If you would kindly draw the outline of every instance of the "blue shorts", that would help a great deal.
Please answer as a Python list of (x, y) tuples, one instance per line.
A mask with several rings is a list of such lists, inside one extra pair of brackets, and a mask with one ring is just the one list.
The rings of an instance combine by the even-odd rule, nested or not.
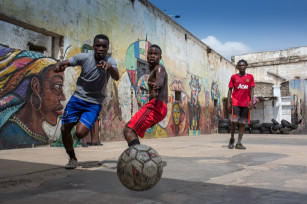
[(62, 120), (62, 124), (73, 123), (75, 123), (79, 121), (83, 123), (90, 131), (94, 125), (103, 105), (101, 105), (92, 103), (84, 101), (74, 96), (72, 96), (66, 106), (63, 115)]

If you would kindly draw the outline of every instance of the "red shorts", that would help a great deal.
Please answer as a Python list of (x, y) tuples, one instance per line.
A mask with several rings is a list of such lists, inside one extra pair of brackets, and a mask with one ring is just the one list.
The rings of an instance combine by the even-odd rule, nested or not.
[(143, 138), (146, 131), (146, 129), (150, 128), (165, 118), (167, 114), (167, 106), (163, 101), (155, 99), (153, 99), (150, 101), (139, 110), (131, 119), (127, 124), (127, 128), (128, 127), (135, 131), (137, 135)]

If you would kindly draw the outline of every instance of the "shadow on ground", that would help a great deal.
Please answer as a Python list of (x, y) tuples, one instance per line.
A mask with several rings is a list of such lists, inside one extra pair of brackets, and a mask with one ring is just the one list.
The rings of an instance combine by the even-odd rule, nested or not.
[[(153, 188), (144, 192), (136, 192), (126, 189), (119, 181), (115, 172), (116, 160), (106, 160), (100, 162), (96, 161), (81, 163), (82, 169), (72, 170), (68, 171), (58, 166), (46, 165), (46, 170), (8, 178), (1, 178), (0, 183), (1, 192), (7, 188), (11, 188), (10, 192), (0, 194), (0, 199), (1, 203), (65, 203), (69, 202), (78, 203), (194, 203), (293, 203), (301, 203), (307, 202), (307, 194), (286, 191), (244, 187), (227, 185), (219, 185), (206, 182), (190, 181), (184, 177), (182, 179), (169, 179), (163, 176), (159, 183)], [(250, 160), (251, 155), (247, 154), (242, 154), (237, 157), (230, 158), (229, 163), (212, 165), (201, 164), (198, 168), (211, 169), (211, 173), (206, 174), (206, 172), (197, 176), (214, 176), (214, 170), (216, 175), (223, 175), (236, 170), (234, 166), (227, 171), (221, 165), (229, 165), (240, 160)], [(163, 159), (168, 161), (167, 169), (169, 168), (167, 174), (171, 174), (171, 169), (175, 175), (181, 171), (192, 174), (200, 171), (200, 169), (194, 171), (192, 165), (190, 173), (186, 167), (181, 169), (172, 164), (179, 158), (168, 157)], [(6, 164), (13, 165), (25, 168), (31, 166), (32, 169), (36, 165), (41, 169), (43, 164), (30, 163), (17, 161), (2, 160), (0, 164)], [(261, 154), (257, 158), (269, 156), (265, 159), (254, 161), (250, 161), (249, 165), (254, 165), (273, 160), (284, 156), (279, 154), (267, 155)], [(199, 158), (185, 158), (186, 163), (194, 163), (191, 161), (203, 160), (204, 156)], [(38, 184), (31, 186), (33, 182)], [(17, 188), (21, 185), (24, 188)], [(102, 167), (104, 164), (107, 168)], [(15, 190), (11, 190), (16, 186)]]

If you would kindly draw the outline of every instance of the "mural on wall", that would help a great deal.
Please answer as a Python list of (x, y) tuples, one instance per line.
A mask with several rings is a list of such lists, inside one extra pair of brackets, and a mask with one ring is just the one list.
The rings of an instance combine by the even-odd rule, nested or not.
[(138, 109), (137, 104), (138, 104), (136, 99), (134, 90), (132, 87), (129, 77), (128, 72), (124, 72), (120, 77), (118, 84), (119, 101), (120, 105), (122, 108), (122, 119), (127, 123), (131, 118), (131, 117), (136, 111)]
[(104, 141), (120, 140), (123, 139), (122, 128), (125, 124), (125, 120), (124, 122), (123, 117), (122, 111), (119, 100), (119, 96), (118, 89), (115, 82), (116, 81), (111, 81), (110, 79), (111, 83), (108, 83), (107, 92), (107, 96), (103, 104), (101, 114), (100, 112), (99, 118), (101, 118), (101, 125), (102, 135), (101, 139)]
[(172, 121), (174, 123), (170, 125), (172, 130), (175, 134), (176, 136), (181, 135), (184, 133), (186, 134), (188, 132), (187, 129), (187, 119), (186, 121), (188, 110), (188, 101), (184, 87), (181, 79), (175, 78), (172, 82), (171, 84), (172, 100), (173, 101), (171, 115), (172, 113)]
[(201, 112), (201, 108), (199, 102), (198, 97), (201, 90), (201, 86), (199, 78), (195, 76), (191, 75), (191, 80), (189, 83), (189, 84), (191, 91), (191, 97), (188, 104), (189, 110), (189, 135), (200, 135), (201, 133), (201, 131), (199, 125)]
[(149, 74), (145, 74), (139, 78), (137, 85), (137, 100), (139, 109), (146, 104), (149, 100), (148, 95), (149, 97), (149, 88), (147, 83), (149, 76)]
[[(119, 95), (122, 97), (126, 97), (130, 99), (130, 105), (129, 100), (121, 98), (120, 101), (122, 101), (121, 105), (123, 105), (127, 107), (130, 106), (128, 109), (131, 113), (130, 117), (126, 117), (129, 115), (129, 111), (125, 111), (124, 116), (125, 122), (128, 122), (134, 114), (139, 109), (148, 102), (148, 88), (147, 81), (150, 73), (148, 64), (146, 60), (147, 58), (147, 51), (151, 44), (150, 42), (146, 41), (136, 41), (128, 47), (125, 60), (126, 67), (130, 84), (130, 90), (131, 96), (123, 95)], [(146, 130), (145, 138), (160, 137), (167, 137), (167, 134), (165, 128), (167, 126), (171, 113), (168, 111), (166, 118), (158, 124)], [(126, 86), (126, 90), (119, 90), (120, 93), (127, 92), (128, 84), (123, 84), (120, 78), (121, 89)], [(168, 110), (170, 111), (171, 104), (171, 96), (169, 96)], [(127, 77), (122, 79), (127, 82)], [(162, 58), (160, 62), (163, 66)], [(133, 103), (137, 102), (137, 106)], [(125, 109), (125, 107), (122, 108)], [(137, 107), (137, 109), (134, 108)]]
[(288, 121), (293, 124), (297, 124), (298, 128), (294, 131), (297, 133), (306, 133), (306, 129), (305, 120), (303, 116), (304, 114), (304, 110), (306, 102), (304, 99), (305, 97), (305, 92), (303, 91), (305, 87), (305, 80), (297, 79), (298, 80), (293, 80), (289, 81), (289, 90), (291, 97), (291, 121)]
[(304, 94), (303, 103), (302, 107), (303, 105), (302, 121), (301, 125), (305, 127), (302, 128), (304, 128), (303, 133), (306, 134), (307, 132), (307, 119), (306, 121), (307, 117), (307, 80), (304, 80)]
[(210, 117), (211, 119), (210, 110), (210, 101), (211, 101), (209, 89), (210, 91), (211, 87), (209, 82), (209, 78), (207, 77), (206, 77), (202, 79), (202, 83), (204, 88), (203, 91), (204, 89), (205, 102), (203, 110), (203, 116), (202, 116), (204, 121), (203, 124), (204, 122), (203, 134), (209, 134), (211, 132), (210, 129)]
[[(65, 81), (63, 73), (53, 73), (51, 66), (57, 62), (53, 58), (48, 58), (39, 53), (0, 47), (0, 66), (1, 70), (0, 81), (0, 148), (29, 147), (39, 145), (50, 144), (53, 140), (60, 144), (60, 117), (64, 107), (76, 88), (76, 81), (81, 71), (80, 67), (71, 67), (65, 70)], [(119, 140), (123, 139), (122, 129), (135, 113), (148, 102), (148, 87), (147, 83), (149, 71), (146, 59), (147, 50), (150, 45), (149, 41), (137, 41), (129, 46), (125, 59), (126, 69), (121, 75), (118, 82), (110, 80), (107, 86), (107, 96), (100, 115), (101, 120), (100, 127), (103, 141)], [(216, 128), (217, 121), (221, 114), (220, 93), (217, 82), (212, 82), (207, 79), (207, 89), (204, 88), (205, 104), (201, 107), (199, 96), (201, 89), (201, 78), (191, 75), (189, 86), (191, 90), (191, 97), (187, 96), (182, 79), (176, 78), (169, 82), (169, 94), (168, 113), (165, 119), (158, 124), (147, 130), (144, 138), (162, 137), (186, 135), (200, 135), (202, 129), (203, 133), (212, 132), (212, 128)], [(92, 52), (92, 47), (85, 44), (81, 47), (70, 46), (65, 50), (64, 60), (82, 52)]]
[(55, 134), (57, 122), (59, 121), (59, 116), (62, 115), (63, 107), (61, 102), (66, 100), (63, 90), (64, 72), (58, 73), (53, 72), (53, 66), (56, 62), (54, 59), (46, 57), (39, 53), (29, 51), (7, 48), (0, 46), (0, 72), (1, 70), (0, 80), (0, 148), (3, 149), (23, 147), (29, 147), (48, 144), (53, 138)]
[(220, 92), (218, 87), (218, 83), (213, 81), (212, 83), (211, 90), (211, 100), (213, 103), (213, 114), (211, 114), (211, 128), (210, 126), (211, 131), (217, 128), (219, 117), (220, 119), (221, 113), (221, 109), (220, 96)]
[(211, 116), (210, 111), (210, 96), (209, 91), (205, 91), (205, 101), (204, 116), (204, 121), (205, 119), (204, 123), (205, 127), (204, 125), (204, 133), (207, 134), (211, 132), (210, 129), (210, 114)]
[(175, 135), (178, 136), (179, 132), (179, 126), (181, 123), (181, 113), (180, 109), (179, 104), (178, 102), (174, 102), (172, 108), (172, 117), (174, 125), (174, 127)]
[[(25, 21), (34, 27), (44, 28), (53, 33), (65, 35), (59, 39), (60, 51), (55, 54), (65, 59), (82, 52), (89, 52), (92, 48), (87, 43), (82, 46), (82, 38), (87, 42), (91, 41), (98, 28), (91, 29), (98, 23), (102, 29), (111, 39), (122, 39), (112, 43), (111, 50), (118, 63), (120, 76), (119, 81), (110, 80), (107, 86), (107, 97), (103, 104), (101, 129), (105, 140), (123, 140), (122, 129), (132, 116), (146, 101), (146, 77), (149, 73), (146, 68), (147, 64), (146, 60), (147, 50), (151, 43), (146, 40), (138, 40), (141, 36), (145, 37), (148, 31), (162, 30), (167, 31), (162, 36), (148, 35), (149, 39), (152, 43), (157, 42), (162, 48), (166, 47), (163, 58), (169, 73), (169, 92), (168, 115), (162, 122), (148, 130), (145, 137), (164, 137), (178, 135), (195, 135), (211, 131), (210, 126), (217, 123), (211, 123), (211, 117), (216, 117), (220, 111), (214, 107), (211, 98), (211, 84), (213, 79), (218, 82), (221, 95), (225, 96), (228, 79), (234, 71), (234, 66), (215, 52), (208, 54), (207, 49), (192, 36), (190, 40), (181, 40), (186, 31), (176, 28), (176, 24), (170, 23), (165, 23), (165, 18), (157, 13), (153, 13), (150, 5), (138, 4), (138, 12), (130, 13), (128, 17), (144, 18), (147, 31), (141, 28), (136, 20), (128, 24), (124, 18), (115, 18), (113, 24), (106, 22), (116, 16), (120, 16), (124, 8), (132, 11), (136, 9), (132, 6), (126, 6), (127, 2), (121, 1), (110, 1), (106, 6), (93, 1), (91, 7), (103, 11), (113, 8), (114, 12), (90, 12), (83, 10), (87, 15), (77, 15), (73, 20), (72, 27), (65, 26), (65, 21), (71, 14), (63, 12), (62, 18), (52, 19), (46, 13), (47, 9), (33, 8), (37, 14), (45, 14), (47, 21), (37, 21), (33, 15), (26, 15), (22, 12), (15, 16), (13, 8), (18, 4), (11, 0), (10, 9), (6, 9), (8, 16), (14, 16), (19, 20)], [(1, 112), (0, 121), (8, 122), (16, 107), (16, 115), (24, 105), (17, 106), (21, 100), (31, 103), (31, 91), (27, 98), (23, 98), (16, 102), (16, 105), (11, 105), (18, 96), (10, 96), (6, 93), (0, 96), (0, 106)], [(76, 81), (80, 73), (80, 67), (71, 67), (65, 70), (65, 79), (62, 91), (65, 97), (61, 103), (64, 107), (76, 88)], [(55, 123), (42, 116), (43, 120), (42, 124), (35, 124), (43, 126), (44, 133), (31, 128), (31, 131), (40, 133), (49, 139), (60, 135), (55, 124), (59, 124), (59, 120)], [(180, 78), (183, 83), (181, 94), (182, 101), (175, 101), (175, 89), (171, 87), (175, 77)], [(200, 79), (198, 93), (194, 91), (191, 85), (195, 79), (190, 79), (191, 73)], [(39, 97), (34, 94), (32, 98), (33, 107), (39, 108)], [(207, 79), (207, 86), (203, 88), (202, 78)], [(19, 84), (25, 83), (24, 87), (28, 87), (25, 80), (20, 80)], [(0, 79), (0, 86), (7, 86)], [(152, 14), (155, 18), (148, 18), (148, 14)], [(121, 32), (124, 25), (127, 32)], [(187, 47), (188, 52), (180, 52)], [(78, 47), (69, 46), (77, 43)], [(23, 5), (27, 2), (17, 1)], [(171, 39), (171, 45), (167, 42)], [(0, 76), (5, 73), (1, 71)], [(65, 53), (61, 52), (65, 48)], [(191, 92), (190, 96), (189, 81)], [(157, 24), (154, 22), (163, 22)]]

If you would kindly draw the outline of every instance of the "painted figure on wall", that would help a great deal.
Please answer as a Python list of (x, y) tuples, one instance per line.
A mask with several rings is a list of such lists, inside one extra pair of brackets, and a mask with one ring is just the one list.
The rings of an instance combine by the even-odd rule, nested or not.
[(175, 129), (175, 135), (178, 136), (179, 132), (179, 126), (181, 122), (181, 116), (180, 118), (181, 114), (179, 104), (178, 102), (174, 102), (173, 104), (172, 111), (172, 116)]
[(306, 91), (307, 90), (303, 91), (302, 90), (307, 87), (305, 86), (306, 80), (300, 79), (296, 79), (289, 81), (289, 90), (291, 98), (291, 121), (288, 121), (296, 128), (291, 131), (294, 133), (298, 133), (302, 134), (306, 133), (305, 119), (304, 115), (305, 101), (306, 95)]
[(200, 131), (199, 125), (201, 110), (198, 98), (198, 96), (201, 90), (201, 86), (199, 82), (199, 78), (195, 76), (191, 75), (191, 80), (189, 84), (190, 86), (191, 92), (191, 96), (189, 104), (189, 120), (190, 124), (189, 131), (189, 135), (197, 135), (201, 134)]
[(212, 101), (216, 101), (216, 104), (219, 105), (220, 103), (220, 93), (218, 87), (218, 83), (213, 81), (212, 83), (211, 90), (211, 97)]
[(210, 104), (210, 95), (209, 91), (205, 91), (205, 108), (204, 113), (205, 115), (204, 120), (205, 118), (204, 125), (205, 125), (204, 128), (204, 133), (206, 134), (210, 133), (210, 106), (209, 108)]
[(175, 78), (174, 79), (171, 84), (172, 102), (173, 100), (172, 107), (172, 114), (173, 124), (171, 125), (172, 129), (175, 133), (176, 137), (186, 131), (187, 134), (186, 126), (187, 127), (186, 122), (187, 124), (186, 115), (187, 111), (188, 113), (188, 106), (187, 99), (184, 87), (182, 82), (181, 79)]
[(63, 87), (64, 76), (63, 73), (55, 73), (52, 68), (56, 62), (54, 59), (45, 57), (41, 54), (29, 51), (24, 51), (15, 49), (0, 47), (0, 72), (1, 70), (0, 80), (0, 148), (3, 149), (23, 147), (30, 147), (33, 145), (43, 145), (48, 144), (54, 132), (45, 131), (52, 129), (51, 127), (56, 126), (59, 116), (62, 115), (63, 107), (61, 103), (65, 98), (62, 87)]
[(221, 113), (220, 95), (220, 94), (218, 86), (218, 83), (213, 81), (212, 83), (211, 90), (211, 99), (213, 103), (213, 117), (211, 121), (212, 122), (212, 126), (216, 126), (220, 117)]
[[(124, 122), (126, 122), (130, 120), (133, 113), (132, 111), (135, 110), (137, 110), (137, 104), (136, 99), (132, 96), (136, 95), (134, 94), (134, 90), (132, 87), (129, 77), (128, 72), (124, 72), (121, 76), (118, 85), (118, 92), (119, 102), (122, 112), (122, 118)], [(135, 105), (135, 108), (134, 108), (130, 106)]]
[(123, 119), (122, 108), (121, 110), (119, 99), (118, 89), (115, 82), (113, 81), (112, 83), (108, 84), (107, 90), (112, 90), (107, 93), (107, 96), (103, 104), (102, 109), (102, 110), (99, 117), (102, 118), (101, 125), (99, 128), (101, 129), (101, 140), (107, 141), (116, 140), (121, 140), (123, 136), (122, 135), (122, 131), (119, 127), (123, 126), (125, 125), (125, 121)]
[(148, 74), (144, 74), (139, 80), (137, 86), (137, 98), (139, 109), (146, 104), (149, 100), (148, 90), (149, 90), (147, 82), (148, 80), (149, 75)]

